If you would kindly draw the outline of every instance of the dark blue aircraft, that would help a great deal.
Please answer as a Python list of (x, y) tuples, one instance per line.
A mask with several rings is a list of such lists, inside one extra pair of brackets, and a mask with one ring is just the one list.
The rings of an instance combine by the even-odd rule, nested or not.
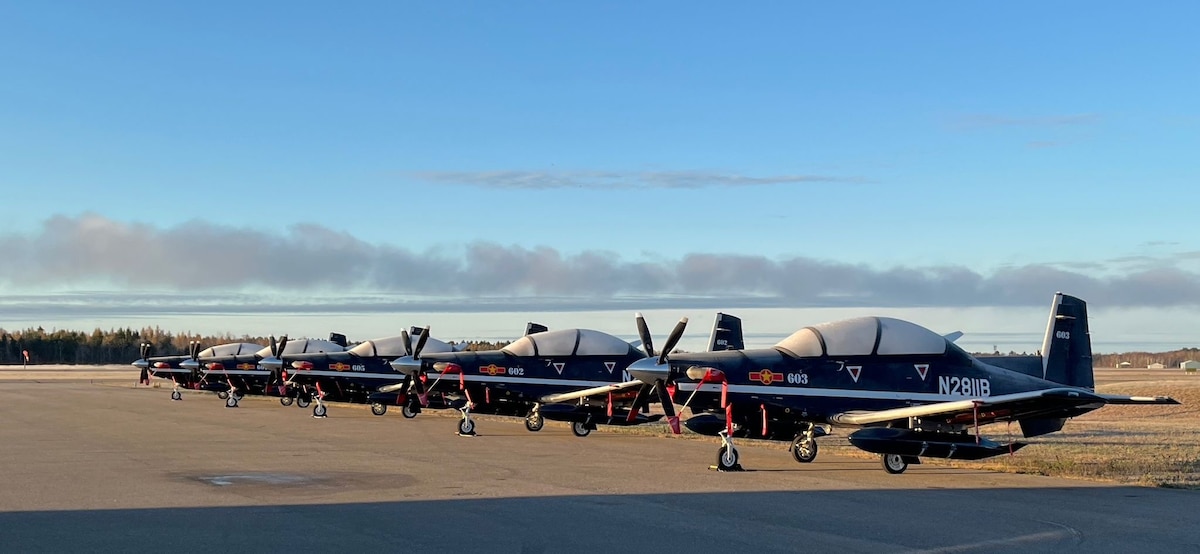
[[(404, 381), (405, 374), (397, 372), (389, 363), (394, 359), (412, 354), (413, 350), (409, 333), (405, 330), (401, 335), (365, 341), (343, 352), (309, 353), (286, 354), (262, 360), (260, 366), (275, 372), (287, 372), (286, 382), (292, 387), (299, 387), (302, 401), (314, 400), (313, 417), (325, 417), (327, 413), (326, 401), (337, 401), (357, 403), (370, 403), (374, 415), (384, 415), (389, 405), (403, 405), (406, 398), (403, 393), (378, 393), (381, 387)], [(428, 352), (454, 352), (455, 348), (444, 342), (430, 338), (426, 334), (421, 336), (418, 346)]]
[(130, 364), (141, 369), (140, 382), (150, 385), (150, 376), (170, 380), (174, 386), (170, 396), (174, 400), (181, 400), (182, 396), (180, 388), (199, 389), (204, 387), (206, 381), (201, 364), (196, 360), (200, 357), (209, 356), (219, 352), (221, 356), (229, 358), (248, 356), (262, 348), (259, 344), (247, 343), (234, 343), (219, 345), (204, 350), (198, 341), (191, 341), (188, 354), (180, 355), (151, 357), (152, 345), (144, 342), (140, 347), (141, 358)]
[(620, 338), (598, 331), (586, 329), (565, 329), (530, 333), (499, 350), (467, 352), (426, 353), (417, 347), (412, 354), (394, 361), (392, 366), (407, 376), (403, 382), (395, 386), (395, 391), (411, 391), (404, 415), (415, 415), (424, 407), (453, 407), (463, 411), (458, 430), (463, 435), (474, 434), (475, 425), (469, 414), (474, 410), (522, 415), (528, 430), (539, 431), (547, 419), (571, 422), (575, 436), (586, 436), (600, 424), (629, 425), (653, 420), (644, 416), (628, 416), (634, 385), (627, 384), (628, 376), (624, 371), (631, 363), (644, 357), (644, 353)]
[[(695, 432), (723, 437), (717, 456), (717, 469), (738, 469), (738, 454), (732, 440), (734, 436), (792, 441), (792, 456), (799, 462), (810, 462), (817, 454), (816, 438), (828, 432), (827, 424), (857, 428), (847, 437), (855, 447), (881, 455), (885, 471), (898, 475), (922, 456), (974, 460), (1016, 451), (1024, 443), (999, 444), (980, 435), (978, 426), (995, 422), (1016, 422), (1026, 438), (1060, 431), (1067, 420), (1109, 404), (1178, 404), (1170, 397), (1134, 397), (1095, 393), (1094, 389), (1091, 346), (1085, 301), (1058, 292), (1054, 297), (1041, 355), (974, 358), (947, 338), (911, 322), (885, 317), (862, 317), (805, 327), (770, 348), (662, 355), (633, 363), (627, 370), (640, 385), (635, 411), (657, 389), (669, 418), (676, 418), (672, 398), (696, 413), (684, 424)], [(737, 319), (719, 315), (717, 328)], [(639, 315), (639, 333), (649, 336)]]
[(311, 398), (302, 391), (289, 390), (285, 383), (286, 379), (278, 367), (266, 367), (269, 362), (282, 356), (331, 353), (339, 353), (347, 350), (345, 336), (338, 333), (330, 333), (330, 340), (312, 339), (289, 340), (285, 335), (278, 342), (271, 336), (269, 347), (250, 345), (253, 349), (244, 348), (236, 349), (220, 346), (202, 351), (194, 360), (182, 362), (183, 367), (198, 366), (204, 377), (200, 388), (217, 392), (218, 397), (226, 401), (226, 407), (237, 407), (240, 400), (245, 394), (272, 396), (278, 396), (282, 405), (287, 406), (295, 401), (302, 408), (307, 407)]

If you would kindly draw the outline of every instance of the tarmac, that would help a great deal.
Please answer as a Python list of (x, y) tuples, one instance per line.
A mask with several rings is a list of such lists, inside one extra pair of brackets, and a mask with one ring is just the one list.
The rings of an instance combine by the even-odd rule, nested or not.
[(782, 450), (745, 443), (739, 446), (744, 472), (720, 473), (707, 469), (715, 461), (717, 441), (603, 432), (578, 439), (565, 426), (549, 424), (539, 433), (529, 433), (518, 419), (479, 418), (477, 438), (456, 436), (456, 414), (427, 412), (410, 421), (394, 410), (379, 418), (361, 406), (331, 404), (328, 419), (312, 419), (311, 410), (280, 406), (276, 399), (247, 397), (237, 409), (226, 408), (214, 395), (190, 392), (174, 403), (165, 388), (133, 388), (130, 381), (14, 378), (0, 380), (0, 552), (123, 552), (300, 551), (370, 549), (410, 552), (778, 552), (813, 551), (862, 552), (1131, 552), (1200, 551), (1200, 491), (1158, 489), (941, 467), (913, 466), (903, 475), (886, 475), (878, 461), (820, 455), (813, 464), (797, 464)]

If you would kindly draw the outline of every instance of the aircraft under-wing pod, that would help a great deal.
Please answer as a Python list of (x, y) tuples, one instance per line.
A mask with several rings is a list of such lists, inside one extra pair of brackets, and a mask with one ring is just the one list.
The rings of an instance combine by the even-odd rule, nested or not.
[[(400, 335), (369, 340), (356, 345), (343, 352), (285, 354), (261, 360), (260, 366), (286, 375), (287, 387), (299, 387), (298, 398), (306, 406), (310, 399), (316, 402), (313, 408), (313, 417), (325, 417), (327, 413), (326, 400), (359, 403), (370, 403), (374, 415), (384, 415), (389, 405), (405, 406), (406, 396), (401, 392), (379, 393), (380, 388), (404, 381), (405, 374), (395, 371), (390, 364), (391, 360), (414, 353), (411, 336), (407, 330)], [(452, 345), (429, 337), (414, 326), (411, 333), (419, 335), (417, 348), (429, 353), (457, 351)], [(409, 413), (406, 408), (404, 414), (411, 417)]]
[(499, 350), (427, 353), (416, 347), (413, 354), (393, 361), (393, 367), (406, 375), (404, 381), (392, 387), (385, 387), (385, 392), (410, 392), (404, 415), (411, 416), (428, 407), (457, 408), (463, 413), (457, 430), (464, 435), (474, 435), (475, 424), (470, 415), (472, 410), (523, 415), (528, 431), (540, 431), (546, 419), (571, 422), (575, 436), (586, 436), (599, 424), (630, 425), (654, 420), (645, 416), (630, 417), (628, 413), (636, 383), (630, 384), (624, 369), (646, 355), (626, 341), (603, 332), (586, 329), (567, 329), (548, 331), (544, 327), (531, 325), (526, 335)]
[[(1178, 404), (1170, 397), (1133, 397), (1095, 393), (1086, 302), (1058, 292), (1054, 298), (1040, 356), (973, 357), (952, 342), (959, 334), (943, 336), (910, 322), (886, 317), (861, 317), (805, 327), (770, 348), (670, 354), (633, 363), (627, 370), (640, 386), (634, 414), (653, 390), (660, 392), (668, 419), (677, 421), (672, 399), (693, 410), (685, 425), (695, 432), (723, 437), (717, 456), (717, 469), (727, 470), (739, 468), (734, 436), (792, 441), (791, 454), (799, 462), (811, 462), (817, 455), (816, 438), (828, 432), (827, 425), (857, 428), (847, 437), (855, 447), (881, 455), (885, 471), (896, 475), (923, 457), (978, 459), (1013, 452), (1025, 445), (1019, 442), (1001, 444), (980, 435), (979, 426), (995, 422), (1016, 422), (1025, 438), (1058, 432), (1068, 419), (1110, 404)], [(720, 314), (716, 327), (730, 327), (731, 316)], [(639, 314), (639, 332), (647, 339), (649, 334)]]
[(192, 361), (185, 361), (181, 365), (188, 367), (198, 367), (204, 376), (199, 388), (216, 391), (227, 407), (236, 407), (244, 394), (278, 396), (285, 407), (295, 402), (303, 409), (309, 405), (311, 397), (302, 390), (288, 390), (286, 379), (279, 366), (268, 366), (271, 360), (277, 360), (283, 356), (342, 352), (346, 350), (345, 336), (338, 333), (330, 333), (330, 340), (306, 339), (289, 340), (285, 335), (278, 342), (272, 336), (268, 347), (255, 346), (253, 350), (225, 348), (220, 346), (201, 351)]

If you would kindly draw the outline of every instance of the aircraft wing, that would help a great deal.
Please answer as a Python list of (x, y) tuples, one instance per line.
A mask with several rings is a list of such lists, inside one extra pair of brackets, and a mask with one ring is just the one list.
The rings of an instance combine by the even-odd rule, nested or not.
[(982, 424), (998, 421), (1037, 417), (1083, 407), (1097, 407), (1106, 404), (1179, 404), (1177, 400), (1167, 397), (1136, 397), (1099, 394), (1075, 388), (1053, 388), (989, 397), (943, 402), (877, 411), (853, 411), (836, 414), (829, 419), (832, 423), (846, 425), (868, 425), (906, 419), (912, 417), (943, 419), (949, 423), (962, 423), (976, 421)]
[(629, 389), (641, 386), (643, 383), (638, 380), (633, 380), (620, 383), (617, 383), (570, 392), (544, 396), (539, 399), (540, 402), (548, 404), (567, 402), (592, 396), (596, 396)]

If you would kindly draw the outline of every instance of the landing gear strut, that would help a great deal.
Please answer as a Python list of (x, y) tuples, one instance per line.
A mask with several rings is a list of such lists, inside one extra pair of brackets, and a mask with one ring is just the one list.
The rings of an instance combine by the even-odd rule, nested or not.
[(316, 403), (313, 409), (313, 418), (323, 418), (327, 417), (327, 409), (322, 400), (322, 394), (318, 393), (313, 397)]
[(540, 405), (535, 404), (525, 419), (525, 425), (528, 431), (533, 432), (539, 432), (544, 426), (545, 419), (539, 412)]
[(814, 435), (815, 425), (810, 423), (806, 430), (795, 437), (789, 449), (795, 461), (802, 463), (809, 463), (816, 459), (818, 452), (818, 448)]
[(719, 449), (717, 455), (717, 462), (714, 468), (720, 471), (741, 471), (743, 468), (738, 464), (739, 456), (738, 452), (726, 430), (722, 430), (719, 434), (722, 441), (722, 445)]
[(462, 418), (458, 424), (458, 434), (461, 436), (476, 436), (474, 422), (470, 416), (470, 404), (469, 402), (461, 408)]

